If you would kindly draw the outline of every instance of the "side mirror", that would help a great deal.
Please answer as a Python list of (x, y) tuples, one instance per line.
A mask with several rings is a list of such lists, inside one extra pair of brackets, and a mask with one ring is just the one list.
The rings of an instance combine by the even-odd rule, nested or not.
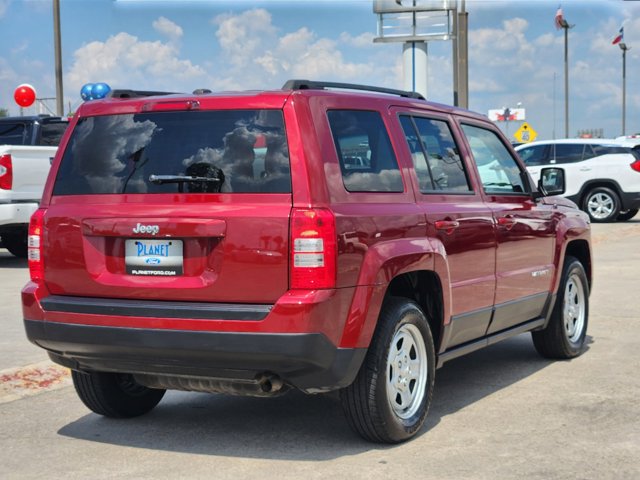
[(565, 173), (563, 168), (551, 167), (549, 168), (542, 168), (540, 174), (540, 178), (538, 182), (538, 189), (541, 194), (540, 196), (547, 196), (562, 195), (565, 191)]

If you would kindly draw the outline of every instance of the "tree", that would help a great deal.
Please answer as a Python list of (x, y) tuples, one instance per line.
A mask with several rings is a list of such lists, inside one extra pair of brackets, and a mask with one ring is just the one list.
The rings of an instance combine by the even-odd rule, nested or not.
[(9, 110), (5, 108), (0, 108), (0, 118), (4, 117), (8, 117), (9, 115)]

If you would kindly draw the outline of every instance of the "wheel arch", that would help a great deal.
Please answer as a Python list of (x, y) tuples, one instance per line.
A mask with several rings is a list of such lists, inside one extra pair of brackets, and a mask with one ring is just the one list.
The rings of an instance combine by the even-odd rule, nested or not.
[(622, 190), (618, 182), (612, 179), (593, 179), (584, 183), (579, 192), (578, 197), (578, 205), (582, 210), (582, 206), (588, 193), (595, 188), (603, 187), (608, 188), (614, 191), (618, 197), (618, 201), (622, 204)]
[(592, 262), (589, 244), (587, 240), (577, 239), (569, 242), (566, 247), (565, 251), (564, 260), (569, 256), (578, 259), (583, 266), (587, 277), (589, 287), (589, 291), (591, 290), (593, 278), (592, 271)]

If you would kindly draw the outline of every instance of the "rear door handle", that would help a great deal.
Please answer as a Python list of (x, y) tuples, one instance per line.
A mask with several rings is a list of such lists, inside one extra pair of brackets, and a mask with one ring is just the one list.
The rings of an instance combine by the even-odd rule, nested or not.
[(435, 228), (440, 231), (444, 231), (447, 235), (451, 235), (455, 229), (459, 227), (459, 222), (450, 220), (439, 220), (434, 222)]
[(585, 172), (588, 171), (590, 171), (593, 169), (589, 167), (583, 167), (578, 170)]

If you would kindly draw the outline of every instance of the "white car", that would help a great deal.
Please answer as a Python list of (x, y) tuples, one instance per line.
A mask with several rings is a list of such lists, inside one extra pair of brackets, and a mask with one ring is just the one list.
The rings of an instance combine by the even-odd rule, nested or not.
[(640, 207), (640, 153), (629, 145), (618, 140), (596, 139), (563, 139), (533, 142), (519, 146), (515, 149), (521, 157), (533, 179), (537, 184), (541, 168), (548, 166), (562, 167), (565, 171), (566, 190), (564, 196), (572, 200), (596, 222), (625, 221), (635, 217)]

